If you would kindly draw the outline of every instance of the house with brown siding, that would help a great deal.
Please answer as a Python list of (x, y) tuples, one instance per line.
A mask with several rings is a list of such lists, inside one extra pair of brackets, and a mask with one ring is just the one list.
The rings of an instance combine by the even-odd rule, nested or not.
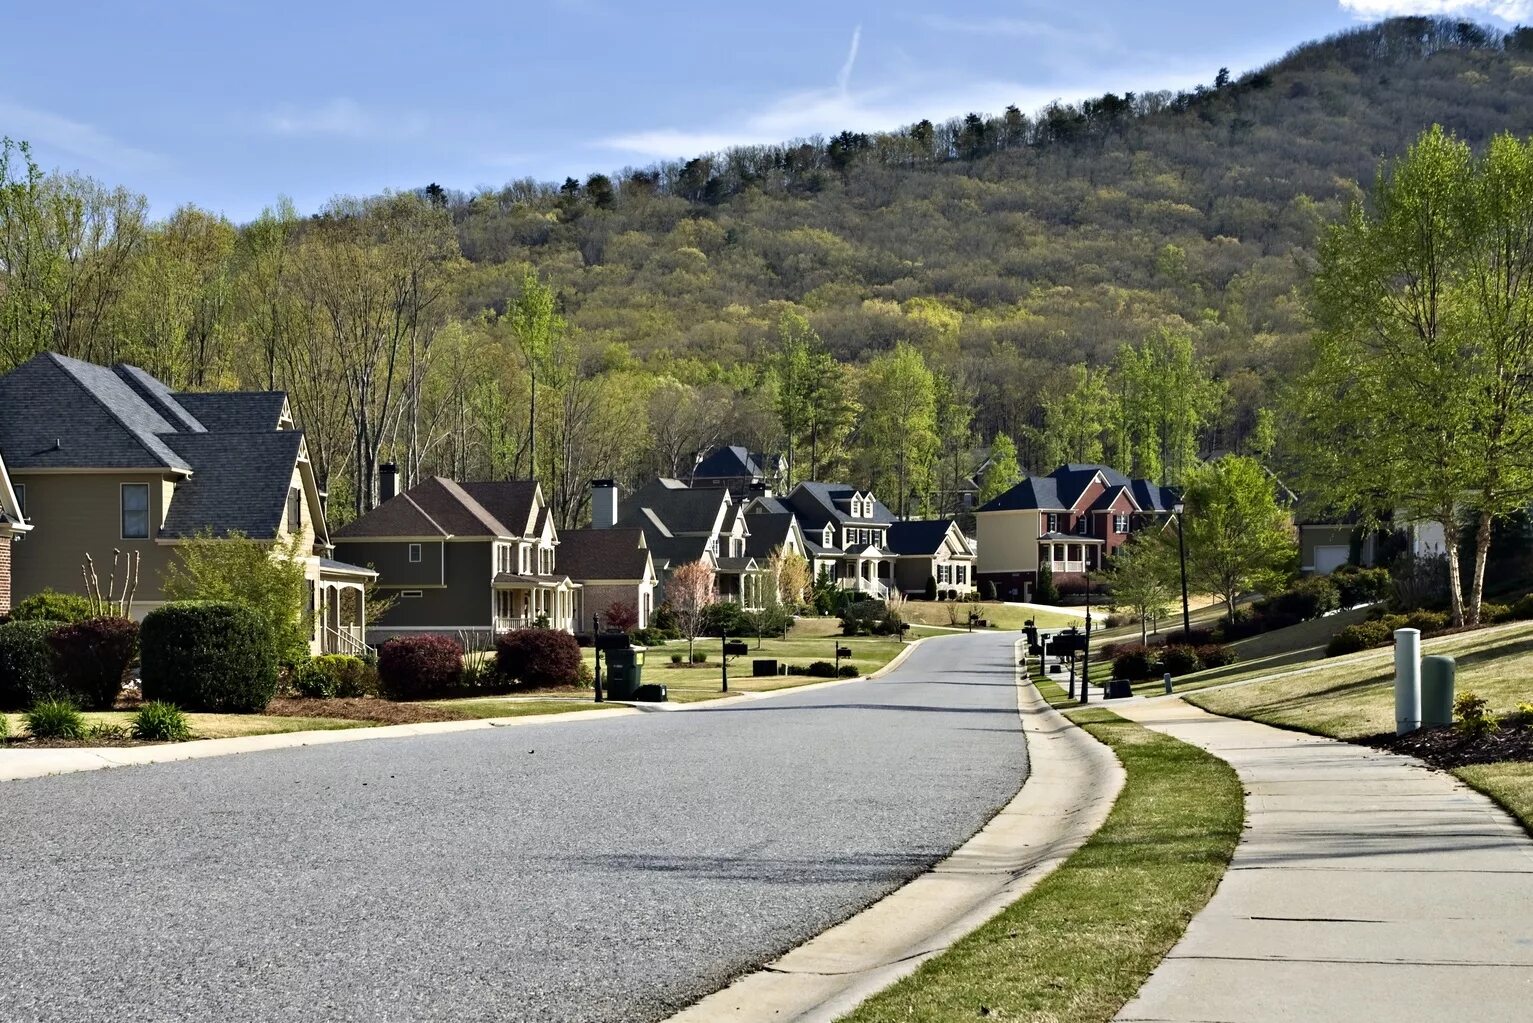
[(653, 611), (657, 578), (653, 560), (641, 528), (613, 528), (566, 530), (561, 534), (559, 568), (580, 586), (580, 611), (575, 631), (583, 634), (592, 630), (592, 615), (600, 615), (605, 623), (610, 608), (617, 604), (627, 605), (635, 611), (639, 628), (647, 628)]
[(369, 635), (376, 641), (407, 634), (479, 635), (488, 638), (511, 629), (540, 625), (574, 632), (579, 587), (560, 566), (560, 537), (538, 482), (530, 480), (459, 482), (432, 476), (403, 492), (396, 493), (397, 467), (381, 466), (379, 506), (335, 532), (337, 550), (345, 559), (373, 567), (379, 574), (379, 587), (397, 600), (370, 628)]
[(1105, 568), (1107, 560), (1140, 528), (1168, 517), (1176, 500), (1175, 491), (1144, 479), (1131, 479), (1103, 464), (1068, 464), (1045, 476), (1028, 477), (976, 511), (977, 576), (994, 584), (1000, 599), (1031, 600), (1041, 565), (1048, 565), (1056, 581), (1078, 579)]
[(221, 539), (235, 535), (286, 544), (296, 536), (309, 586), (313, 652), (361, 652), (365, 623), (365, 585), (375, 576), (370, 570), (334, 560), (325, 515), (325, 502), (301, 431), (295, 430), (285, 395), (279, 392), (177, 393), (143, 370), (129, 365), (105, 367), (45, 352), (0, 378), (0, 447), (11, 481), (3, 517), (23, 516), (21, 524), (47, 523), (11, 549), (11, 590), (17, 600), (46, 589), (82, 593), (84, 562), (89, 555), (105, 581), (116, 551), (139, 558), (139, 583), (129, 611), (138, 618), (164, 601), (162, 580), (180, 545), (202, 535)]

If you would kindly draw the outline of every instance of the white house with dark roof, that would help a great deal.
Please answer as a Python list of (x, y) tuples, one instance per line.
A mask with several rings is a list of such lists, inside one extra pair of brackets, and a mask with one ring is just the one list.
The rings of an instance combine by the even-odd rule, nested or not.
[(105, 584), (116, 550), (140, 558), (139, 583), (130, 611), (138, 617), (164, 601), (160, 583), (178, 544), (200, 535), (286, 542), (299, 535), (313, 618), (312, 651), (360, 653), (365, 629), (365, 585), (376, 576), (371, 570), (333, 560), (322, 495), (301, 432), (294, 430), (285, 396), (279, 393), (219, 395), (174, 392), (144, 370), (126, 364), (108, 368), (45, 352), (0, 378), (0, 453), (9, 471), (14, 509), (0, 509), (41, 525), (11, 551), (11, 587), (16, 600), (46, 589), (83, 592), (82, 565), (89, 554)]

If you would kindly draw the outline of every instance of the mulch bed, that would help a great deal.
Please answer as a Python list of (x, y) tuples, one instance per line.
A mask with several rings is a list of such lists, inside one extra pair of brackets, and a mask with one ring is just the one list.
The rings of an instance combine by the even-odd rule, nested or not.
[(445, 708), (408, 703), (398, 703), (374, 697), (319, 699), (295, 697), (279, 697), (271, 702), (265, 712), (270, 715), (371, 721), (382, 724), (404, 724), (463, 720), (472, 716), (458, 711)]
[(1527, 721), (1516, 721), (1479, 737), (1470, 736), (1452, 727), (1425, 729), (1402, 736), (1380, 734), (1361, 740), (1364, 744), (1418, 758), (1433, 766), (1445, 769), (1477, 764), (1511, 761), (1533, 762), (1533, 729)]

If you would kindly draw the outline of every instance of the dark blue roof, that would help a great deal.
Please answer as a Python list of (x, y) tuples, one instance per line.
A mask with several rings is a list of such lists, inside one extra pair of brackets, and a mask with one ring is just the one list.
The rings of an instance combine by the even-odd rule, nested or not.
[(931, 555), (940, 549), (953, 523), (950, 519), (935, 520), (920, 520), (896, 522), (889, 528), (886, 549), (898, 555)]
[(789, 506), (805, 529), (821, 529), (827, 522), (889, 524), (895, 521), (893, 513), (875, 498), (872, 518), (854, 517), (850, 514), (849, 504), (853, 495), (868, 493), (846, 484), (829, 484), (813, 481), (800, 483), (783, 501)]
[[(1122, 473), (1106, 465), (1087, 463), (1070, 463), (1059, 467), (1045, 477), (1027, 477), (1007, 491), (981, 507), (978, 511), (999, 511), (1033, 509), (1061, 511), (1073, 508), (1099, 473), (1110, 489), (1107, 493), (1115, 495), (1118, 488), (1127, 488), (1144, 512), (1168, 512), (1176, 497), (1176, 491), (1143, 479), (1131, 480)], [(1104, 506), (1100, 500), (1092, 507)]]

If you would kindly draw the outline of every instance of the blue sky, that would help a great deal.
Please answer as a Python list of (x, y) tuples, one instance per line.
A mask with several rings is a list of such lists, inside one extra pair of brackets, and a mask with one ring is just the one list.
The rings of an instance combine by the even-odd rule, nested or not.
[(0, 133), (29, 140), (44, 167), (75, 170), (147, 193), (157, 216), (189, 201), (244, 221), (282, 194), (307, 213), (334, 194), (363, 194), (436, 182), (465, 190), (524, 177), (557, 180), (753, 141), (768, 142), (847, 128), (870, 130), (1018, 104), (1029, 113), (1052, 99), (1207, 83), (1222, 64), (1238, 72), (1276, 58), (1299, 43), (1394, 12), (1446, 13), (1503, 25), (1533, 21), (1533, 0), (1289, 0), (1284, 2), (981, 0), (962, 4), (780, 0), (772, 4), (639, 4), (617, 0), (466, 0), (442, 5), (394, 0), (199, 0), (71, 0), (52, 4), (4, 5), (5, 60), (0, 63)]

